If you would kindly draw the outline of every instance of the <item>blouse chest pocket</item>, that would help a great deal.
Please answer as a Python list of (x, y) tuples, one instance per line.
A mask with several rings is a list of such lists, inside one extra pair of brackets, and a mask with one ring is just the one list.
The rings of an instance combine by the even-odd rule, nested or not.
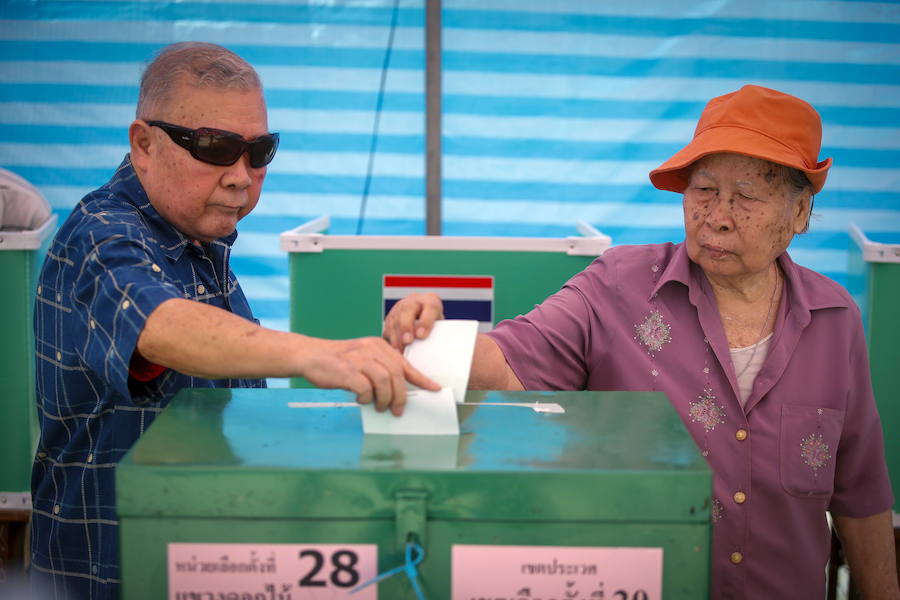
[(781, 417), (780, 446), (780, 473), (782, 485), (787, 492), (793, 495), (803, 497), (825, 497), (830, 495), (833, 491), (836, 454), (841, 435), (845, 411), (823, 407), (792, 405), (783, 405)]

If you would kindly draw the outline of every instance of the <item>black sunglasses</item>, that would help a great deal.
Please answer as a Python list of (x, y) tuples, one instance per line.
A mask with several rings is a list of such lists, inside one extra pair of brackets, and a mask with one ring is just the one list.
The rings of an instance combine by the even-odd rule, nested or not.
[(237, 133), (210, 128), (191, 129), (160, 121), (146, 121), (148, 125), (158, 127), (164, 131), (175, 143), (189, 151), (192, 157), (206, 163), (222, 166), (229, 166), (235, 163), (245, 152), (249, 152), (250, 166), (254, 168), (264, 167), (271, 162), (275, 155), (279, 142), (279, 133), (272, 133), (261, 136), (249, 142)]

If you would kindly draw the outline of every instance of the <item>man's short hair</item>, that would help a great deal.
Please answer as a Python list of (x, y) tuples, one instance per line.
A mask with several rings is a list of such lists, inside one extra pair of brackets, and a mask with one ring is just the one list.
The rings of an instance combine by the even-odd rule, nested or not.
[(142, 75), (136, 115), (140, 119), (159, 119), (171, 100), (174, 93), (181, 85), (204, 86), (245, 91), (261, 89), (261, 82), (254, 68), (238, 55), (219, 45), (201, 42), (181, 42), (164, 47), (147, 67)]

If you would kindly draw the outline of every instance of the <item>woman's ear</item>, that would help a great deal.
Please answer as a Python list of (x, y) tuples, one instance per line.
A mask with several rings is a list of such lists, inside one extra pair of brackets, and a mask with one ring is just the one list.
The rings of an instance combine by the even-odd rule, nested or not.
[(813, 197), (811, 191), (808, 187), (797, 198), (793, 216), (793, 230), (795, 234), (799, 234), (804, 233), (808, 230), (812, 207)]

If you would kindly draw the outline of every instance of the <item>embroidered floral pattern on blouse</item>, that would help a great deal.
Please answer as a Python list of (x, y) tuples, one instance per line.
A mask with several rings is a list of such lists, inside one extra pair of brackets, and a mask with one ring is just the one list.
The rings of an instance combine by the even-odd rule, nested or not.
[(637, 339), (650, 350), (651, 354), (660, 350), (665, 343), (671, 342), (670, 332), (671, 328), (669, 324), (665, 323), (661, 314), (658, 310), (654, 310), (645, 319), (641, 324), (634, 326)]
[(724, 508), (721, 502), (715, 497), (712, 502), (711, 510), (712, 522), (714, 523), (720, 521), (723, 515)]
[(802, 439), (800, 446), (801, 448), (801, 455), (805, 463), (812, 468), (814, 472), (826, 465), (831, 457), (828, 444), (825, 443), (821, 433), (815, 432)]
[(724, 417), (726, 416), (724, 408), (716, 401), (716, 396), (712, 393), (712, 389), (708, 387), (704, 389), (704, 394), (698, 397), (697, 401), (691, 403), (689, 413), (693, 422), (697, 422), (702, 424), (707, 432), (713, 431), (716, 426), (725, 422)]

